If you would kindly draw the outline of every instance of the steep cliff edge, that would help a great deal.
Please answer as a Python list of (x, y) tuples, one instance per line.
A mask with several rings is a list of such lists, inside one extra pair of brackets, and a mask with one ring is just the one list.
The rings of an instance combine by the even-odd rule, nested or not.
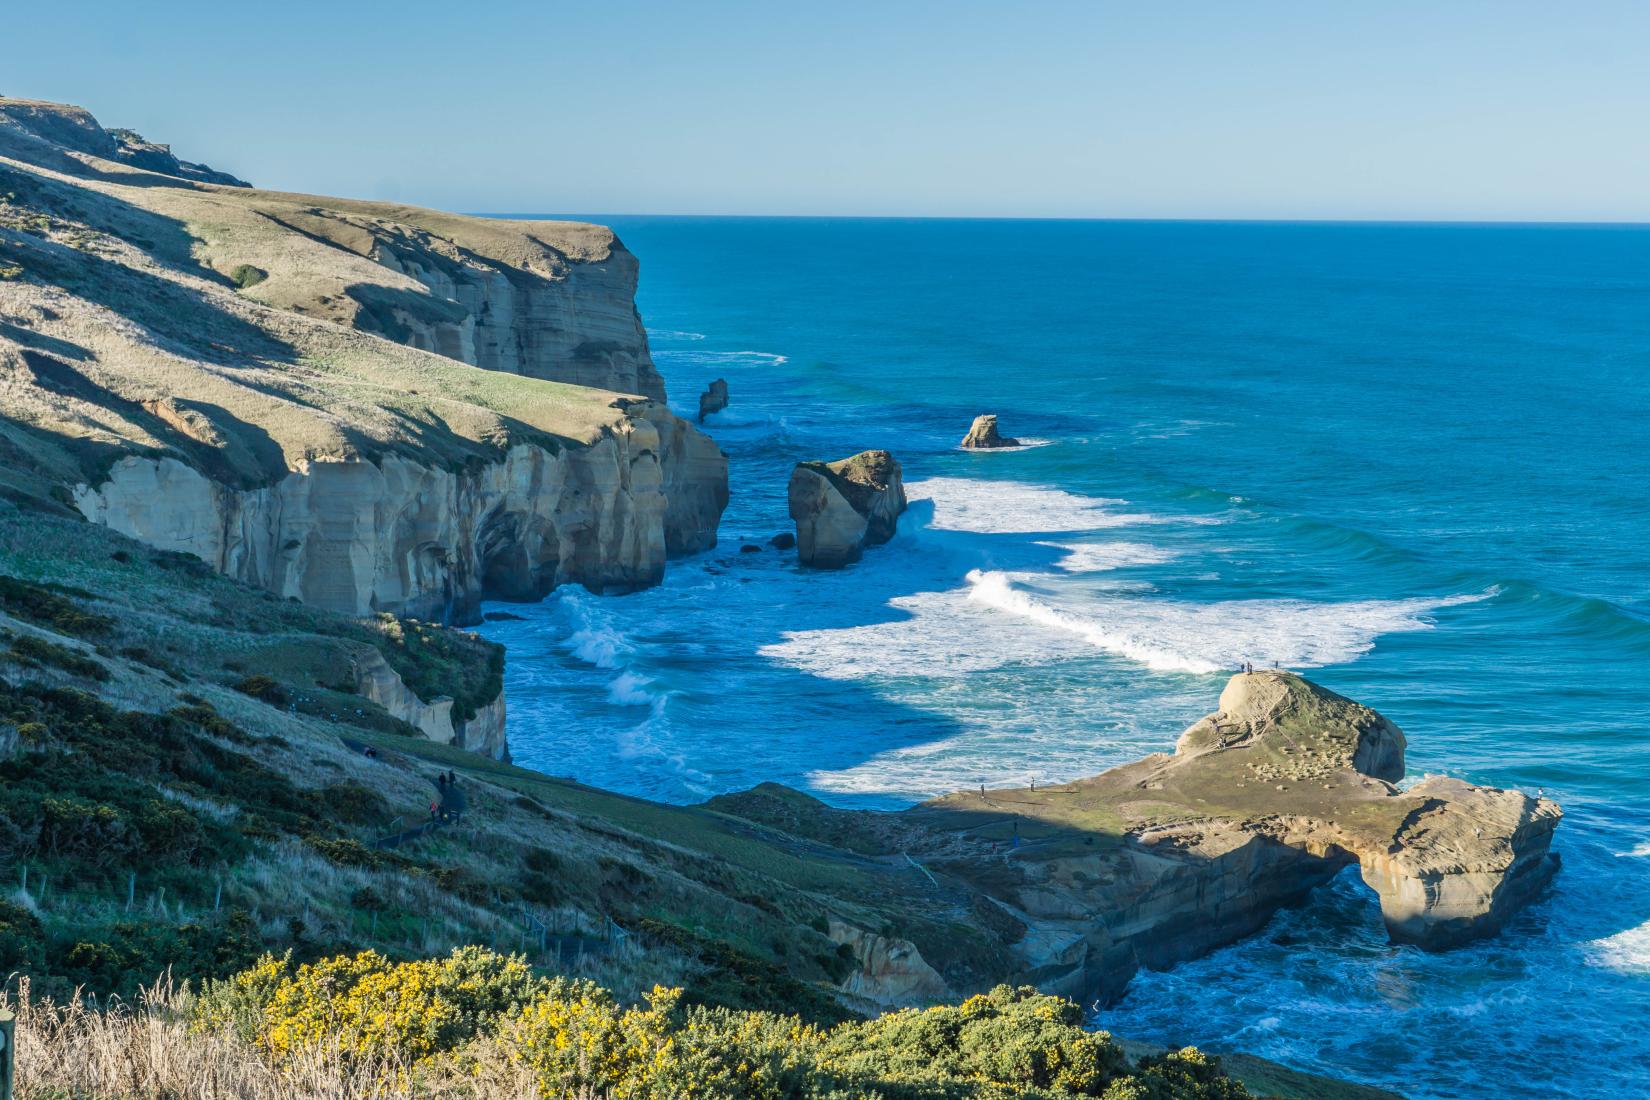
[[(572, 224), (498, 223), (421, 211), (209, 185), (142, 170), (100, 154), (95, 120), (75, 109), (0, 99), (0, 335), (0, 477), (14, 497), (54, 503), (159, 547), (192, 553), (230, 575), (333, 611), (383, 611), (460, 623), (476, 621), (482, 598), (535, 600), (562, 582), (613, 592), (657, 583), (667, 556), (711, 547), (726, 498), (726, 461), (713, 442), (646, 394), (662, 395), (631, 300), (636, 266), (605, 228)], [(445, 298), (402, 271), (417, 267), (434, 283), (432, 256), (446, 256)], [(452, 317), (454, 340), (418, 327), (437, 315)], [(475, 279), (514, 300), (469, 294)], [(536, 336), (509, 345), (500, 326)]]
[(354, 328), (479, 367), (665, 401), (665, 387), (650, 357), (645, 329), (634, 305), (639, 263), (607, 227), (575, 222), (502, 220), (459, 215), (396, 204), (267, 191), (171, 155), (170, 150), (126, 131), (108, 130), (78, 107), (0, 97), (0, 156), (92, 181), (131, 185), (150, 193), (119, 192), (123, 198), (187, 227), (191, 261), (240, 284), (251, 299)]

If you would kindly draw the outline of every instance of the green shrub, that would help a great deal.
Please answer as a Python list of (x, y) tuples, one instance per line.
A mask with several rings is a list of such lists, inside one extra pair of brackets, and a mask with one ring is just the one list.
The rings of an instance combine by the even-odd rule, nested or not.
[(0, 978), (14, 970), (30, 970), (38, 968), (42, 961), (43, 934), (40, 922), (29, 910), (0, 898)]
[(493, 702), (503, 690), (504, 647), (470, 633), (381, 613), (377, 619), (379, 647), (408, 688), (427, 703), (444, 694), (453, 698), (452, 718), (456, 722), (470, 721), (481, 707)]
[(241, 264), (234, 267), (231, 271), (229, 277), (237, 289), (244, 290), (263, 282), (269, 277), (267, 272), (251, 264)]
[(261, 674), (255, 674), (243, 678), (233, 685), (236, 691), (274, 706), (285, 707), (291, 700), (290, 695), (283, 685), (271, 677)]
[(519, 956), (502, 956), (481, 947), (460, 947), (445, 958), (396, 964), (374, 951), (322, 960), (302, 967), (276, 984), (265, 1010), (265, 1030), (260, 1040), (278, 1058), (333, 1042), (345, 1054), (372, 1055), (393, 1054), (414, 1062), (454, 1050), (509, 1014), (518, 1013), (543, 992), (545, 985)]
[(113, 628), (114, 620), (107, 616), (86, 611), (61, 593), (92, 599), (91, 593), (63, 586), (43, 586), (0, 574), (0, 608), (10, 615), (67, 634), (87, 638), (104, 636)]
[(905, 1011), (822, 1029), (793, 1015), (689, 1006), (680, 990), (655, 988), (642, 1006), (627, 1006), (587, 979), (536, 978), (520, 959), (473, 947), (456, 950), (448, 958), (396, 964), (371, 950), (292, 969), (287, 961), (266, 954), (254, 967), (226, 982), (210, 983), (195, 1006), (194, 1027), (229, 1029), (257, 1042), (279, 1064), (323, 1044), (346, 1056), (429, 1064), (445, 1058), (460, 1071), (471, 1056), (503, 1056), (530, 1071), (545, 1099), (596, 1094), (616, 1100), (673, 1100), (694, 1095), (722, 1100), (1117, 1100), (1247, 1100), (1249, 1094), (1194, 1048), (1142, 1060), (1134, 1070), (1106, 1033), (1085, 1031), (1079, 1006), (1059, 998), (1004, 986), (956, 1005)]
[(7, 657), (15, 662), (31, 667), (50, 666), (60, 668), (72, 674), (103, 682), (111, 678), (110, 672), (104, 665), (75, 649), (32, 635), (11, 636)]

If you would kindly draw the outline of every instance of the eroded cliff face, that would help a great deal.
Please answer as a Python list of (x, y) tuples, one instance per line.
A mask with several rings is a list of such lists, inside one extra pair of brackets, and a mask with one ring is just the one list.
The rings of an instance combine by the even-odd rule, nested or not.
[[(428, 294), (409, 293), (393, 283), (352, 282), (344, 292), (357, 306), (350, 319), (356, 328), (486, 369), (666, 400), (665, 386), (651, 359), (645, 329), (634, 304), (638, 275), (638, 261), (610, 232), (598, 227), (580, 227), (577, 249), (563, 239), (575, 231), (566, 223), (510, 222), (530, 246), (509, 252), (486, 245), (495, 236), (472, 220), (443, 215), (438, 222), (406, 207), (383, 210), (313, 206), (272, 210), (270, 216), (300, 232), (352, 251), (427, 288)], [(288, 300), (288, 306), (310, 312), (325, 308), (318, 295)]]
[(356, 692), (416, 729), (428, 740), (451, 745), (507, 762), (509, 755), (505, 732), (506, 702), (502, 691), (467, 720), (454, 718), (452, 696), (442, 696), (426, 701), (413, 692), (384, 657), (374, 648), (364, 647), (353, 660)]
[[(693, 550), (713, 540), (726, 476), (719, 451), (695, 450), (696, 437), (675, 432), (674, 418), (652, 406), (622, 420), (590, 445), (552, 450), (532, 443), (512, 446), (499, 461), (456, 469), (434, 468), (393, 453), (371, 461), (309, 461), (267, 487), (236, 490), (173, 458), (130, 456), (116, 461), (104, 482), (79, 486), (74, 501), (85, 517), (163, 549), (192, 553), (227, 575), (328, 610), (360, 615), (381, 611), (462, 625), (477, 622), (482, 599), (535, 601), (562, 583), (578, 583), (598, 592), (628, 591), (659, 582), (669, 550)], [(679, 483), (674, 501), (665, 494), (667, 469)]]

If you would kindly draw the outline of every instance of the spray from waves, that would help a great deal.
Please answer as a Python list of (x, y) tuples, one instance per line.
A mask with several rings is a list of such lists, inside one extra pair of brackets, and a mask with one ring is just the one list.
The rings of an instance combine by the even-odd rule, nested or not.
[(1078, 636), (1095, 647), (1138, 662), (1155, 671), (1209, 674), (1234, 667), (1245, 660), (1301, 668), (1346, 663), (1368, 652), (1382, 634), (1431, 629), (1429, 614), (1445, 607), (1480, 601), (1494, 595), (1494, 591), (1449, 597), (1322, 603), (1299, 600), (1244, 600), (1207, 604), (1131, 599), (1089, 601), (1084, 614), (1062, 609), (1022, 587), (1014, 574), (973, 569), (967, 576), (972, 601), (1048, 628)]
[(1650, 974), (1650, 920), (1638, 926), (1605, 938), (1592, 941), (1587, 945), (1589, 960), (1595, 964), (1621, 973), (1640, 974)]
[(1045, 534), (1086, 531), (1127, 526), (1166, 524), (1205, 524), (1222, 522), (1217, 516), (1165, 516), (1115, 511), (1127, 501), (1079, 495), (1062, 490), (1016, 482), (939, 477), (906, 484), (908, 499), (933, 502), (931, 529), (989, 534)]
[(743, 368), (779, 366), (789, 362), (789, 357), (782, 354), (753, 350), (660, 349), (655, 357), (667, 363), (716, 368)]
[(617, 669), (623, 666), (625, 658), (631, 654), (632, 648), (624, 634), (610, 625), (591, 623), (569, 635), (566, 642), (569, 651), (580, 660), (602, 669)]
[(1167, 548), (1138, 542), (1080, 543), (1062, 543), (1047, 542), (1037, 544), (1061, 550), (1065, 556), (1055, 563), (1056, 568), (1072, 574), (1104, 572), (1135, 566), (1163, 564), (1177, 556), (1176, 552)]
[(1058, 440), (1033, 437), (1019, 437), (1017, 445), (999, 446), (984, 448), (959, 446), (955, 449), (974, 455), (982, 455), (1021, 452), (1051, 445)]
[(657, 690), (652, 680), (638, 673), (626, 670), (610, 682), (608, 689), (608, 700), (615, 705), (624, 706), (653, 706), (664, 701), (666, 696)]

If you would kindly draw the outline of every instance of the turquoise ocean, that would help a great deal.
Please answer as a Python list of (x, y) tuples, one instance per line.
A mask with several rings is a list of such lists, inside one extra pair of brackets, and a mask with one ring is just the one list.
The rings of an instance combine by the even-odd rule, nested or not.
[[(618, 598), (565, 589), (484, 631), (508, 645), (509, 740), (519, 763), (624, 792), (681, 803), (775, 779), (839, 805), (896, 808), (960, 787), (1074, 779), (1161, 749), (1206, 711), (1240, 661), (1291, 668), (1382, 711), (1408, 733), (1410, 777), (1440, 772), (1557, 797), (1567, 814), (1555, 841), (1565, 865), (1547, 895), (1496, 939), (1441, 955), (1387, 943), (1375, 900), (1352, 871), (1248, 940), (1167, 972), (1143, 974), (1095, 1023), (1133, 1038), (1233, 1048), (1427, 1098), (1650, 1096), (1650, 229), (1633, 227), (602, 217), (642, 259), (641, 309), (675, 408), (690, 415), (706, 382), (726, 378), (733, 404), (705, 425), (730, 457), (732, 497), (718, 550), (674, 564), (661, 588)], [(896, 452), (913, 502), (896, 539), (840, 574), (801, 573), (792, 554), (738, 551), (787, 529), (785, 482), (798, 458), (840, 458), (870, 447)], [(955, 444), (981, 411), (1029, 445), (1008, 452), (964, 453)]]

